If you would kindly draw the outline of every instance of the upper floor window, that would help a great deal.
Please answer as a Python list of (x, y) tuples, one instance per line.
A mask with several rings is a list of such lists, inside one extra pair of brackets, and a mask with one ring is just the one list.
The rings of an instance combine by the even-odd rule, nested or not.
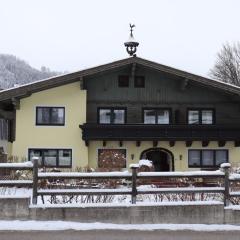
[(210, 109), (190, 109), (192, 110), (188, 110), (188, 124), (214, 124), (214, 111)]
[(120, 75), (118, 78), (118, 87), (129, 87), (129, 76), (127, 75)]
[(98, 117), (100, 125), (101, 124), (124, 124), (126, 121), (126, 109), (120, 108), (99, 108), (98, 113)]
[(147, 124), (169, 124), (170, 122), (170, 110), (168, 109), (145, 109), (143, 110), (144, 118), (144, 123)]
[(143, 76), (135, 76), (134, 81), (134, 87), (137, 88), (144, 88), (145, 86), (145, 77)]
[(63, 107), (37, 107), (36, 110), (36, 125), (56, 125), (63, 126), (65, 123), (65, 108)]
[(39, 165), (42, 167), (71, 167), (72, 165), (72, 150), (70, 149), (29, 149), (29, 160), (30, 160), (34, 157), (39, 157)]
[(216, 168), (220, 166), (223, 162), (224, 163), (228, 162), (228, 150), (209, 150), (205, 149), (207, 150), (189, 150), (188, 153), (188, 163), (189, 167), (202, 167), (200, 168), (208, 167), (212, 167)]

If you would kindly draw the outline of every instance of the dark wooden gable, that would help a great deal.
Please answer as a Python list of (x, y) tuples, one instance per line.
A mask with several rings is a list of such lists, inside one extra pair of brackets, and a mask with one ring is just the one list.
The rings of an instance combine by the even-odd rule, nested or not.
[[(216, 118), (218, 124), (227, 124), (230, 122), (237, 124), (240, 120), (239, 102), (240, 98), (236, 97), (233, 93), (226, 92), (212, 86), (200, 83), (193, 80), (184, 78), (172, 73), (167, 73), (163, 71), (158, 71), (136, 63), (133, 74), (133, 66), (129, 65), (124, 68), (119, 69), (110, 72), (89, 77), (86, 77), (87, 101), (88, 101), (87, 114), (87, 122), (95, 123), (97, 120), (97, 109), (100, 107), (127, 107), (127, 123), (142, 123), (142, 108), (170, 108), (172, 113), (172, 123), (177, 124), (186, 124), (186, 115), (187, 109), (194, 108), (210, 108), (216, 110)], [(125, 87), (123, 88), (118, 86), (118, 76), (125, 75), (129, 76), (129, 87)], [(134, 76), (143, 76), (145, 79), (145, 84), (144, 88), (136, 88), (134, 85)]]

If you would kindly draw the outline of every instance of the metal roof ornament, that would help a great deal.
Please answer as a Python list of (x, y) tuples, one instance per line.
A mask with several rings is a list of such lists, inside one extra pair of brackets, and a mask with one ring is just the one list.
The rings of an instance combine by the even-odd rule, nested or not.
[(127, 51), (130, 56), (134, 56), (135, 58), (136, 54), (137, 48), (139, 44), (134, 38), (133, 35), (133, 29), (135, 26), (134, 24), (130, 24), (130, 36), (127, 42), (124, 43), (125, 46)]

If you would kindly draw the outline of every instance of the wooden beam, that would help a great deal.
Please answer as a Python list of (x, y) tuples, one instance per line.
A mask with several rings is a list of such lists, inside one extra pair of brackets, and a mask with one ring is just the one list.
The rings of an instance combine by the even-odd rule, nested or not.
[(187, 86), (189, 82), (190, 81), (186, 78), (184, 78), (181, 82), (180, 86), (180, 90), (183, 91), (185, 91)]
[(13, 119), (14, 119), (15, 115), (14, 112), (10, 111), (5, 111), (1, 109), (0, 110), (0, 117), (6, 119), (10, 119), (8, 120)]
[(159, 142), (155, 140), (154, 142), (153, 140), (153, 147), (157, 147), (158, 143)]
[(136, 146), (139, 147), (140, 147), (141, 143), (141, 141), (136, 141)]
[(82, 90), (87, 89), (85, 87), (84, 78), (82, 77), (80, 77), (80, 89)]
[(11, 100), (15, 110), (19, 110), (20, 108), (20, 100), (16, 98), (13, 97)]
[(226, 143), (227, 142), (223, 140), (219, 140), (218, 143), (219, 148), (220, 147), (224, 147)]
[(186, 141), (185, 143), (186, 147), (191, 147), (192, 145), (192, 141)]
[(236, 140), (234, 143), (235, 147), (240, 147), (240, 140)]
[(209, 141), (207, 140), (203, 141), (202, 142), (202, 147), (207, 147), (209, 145)]
[(131, 78), (134, 79), (135, 77), (136, 67), (136, 63), (133, 63), (132, 65), (131, 74)]
[(170, 147), (174, 147), (175, 145), (175, 141), (169, 141), (169, 145)]

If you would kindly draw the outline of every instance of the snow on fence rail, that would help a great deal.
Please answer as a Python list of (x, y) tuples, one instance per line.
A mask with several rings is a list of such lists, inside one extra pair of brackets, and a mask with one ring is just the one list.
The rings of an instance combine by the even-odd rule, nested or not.
[(38, 176), (41, 179), (48, 179), (52, 178), (65, 179), (74, 179), (81, 178), (79, 179), (104, 178), (120, 178), (131, 179), (132, 175), (131, 173), (127, 172), (98, 172), (90, 173), (72, 172), (46, 172), (44, 173), (39, 173)]
[(11, 170), (11, 169), (15, 170), (13, 169), (20, 170), (29, 170), (33, 169), (33, 165), (32, 162), (28, 161), (29, 162), (19, 163), (0, 163), (0, 169), (7, 169)]
[[(230, 192), (230, 183), (233, 182), (240, 181), (240, 175), (237, 174), (229, 176), (229, 165), (225, 165), (221, 166), (224, 171), (203, 171), (181, 172), (137, 172), (138, 167), (134, 165), (131, 166), (132, 172), (101, 172), (91, 173), (69, 172), (63, 172), (55, 173), (57, 172), (46, 173), (38, 172), (38, 160), (36, 157), (31, 164), (31, 162), (23, 163), (0, 163), (0, 169), (17, 170), (32, 170), (33, 174), (33, 180), (0, 180), (0, 186), (25, 186), (32, 187), (32, 203), (37, 204), (38, 196), (42, 196), (47, 195), (51, 196), (62, 195), (89, 195), (87, 196), (96, 195), (131, 195), (132, 203), (136, 204), (136, 198), (138, 194), (162, 194), (185, 193), (219, 193), (224, 195), (224, 206), (228, 205), (230, 197), (240, 197), (240, 192)], [(39, 189), (39, 180), (47, 180), (82, 179), (122, 179), (129, 180), (131, 187), (120, 189), (43, 189)], [(223, 187), (200, 187), (156, 188), (144, 189), (137, 187), (137, 180), (146, 179), (156, 180), (163, 179), (171, 179), (173, 178), (199, 178), (206, 179), (204, 178), (219, 179), (224, 179)]]

